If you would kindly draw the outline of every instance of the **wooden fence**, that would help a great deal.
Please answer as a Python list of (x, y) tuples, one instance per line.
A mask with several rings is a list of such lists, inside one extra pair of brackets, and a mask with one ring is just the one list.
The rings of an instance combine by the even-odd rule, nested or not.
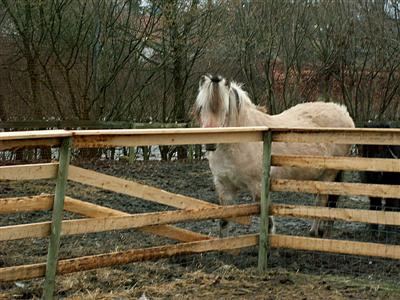
[[(271, 129), (264, 127), (245, 128), (114, 130), (91, 130), (69, 131), (64, 130), (0, 133), (0, 150), (42, 146), (60, 147), (60, 158), (58, 163), (11, 166), (0, 167), (0, 180), (27, 180), (55, 178), (57, 183), (54, 195), (46, 195), (0, 199), (0, 214), (53, 209), (53, 221), (0, 227), (0, 241), (50, 236), (47, 263), (0, 268), (0, 281), (23, 280), (45, 276), (44, 299), (51, 299), (54, 291), (55, 274), (64, 274), (97, 268), (182, 254), (215, 251), (226, 251), (259, 245), (259, 268), (262, 272), (267, 266), (267, 254), (269, 247), (351, 254), (400, 259), (400, 246), (350, 241), (345, 241), (273, 234), (268, 234), (268, 215), (308, 218), (322, 218), (326, 220), (340, 220), (400, 226), (400, 213), (394, 212), (270, 204), (270, 191), (292, 191), (319, 194), (354, 195), (369, 195), (383, 197), (400, 198), (400, 185), (371, 185), (352, 183), (339, 183), (269, 179), (270, 166), (287, 166), (296, 167), (400, 172), (400, 161), (393, 159), (378, 159), (335, 157), (289, 156), (271, 155), (271, 142), (300, 143), (374, 144), (400, 145), (400, 129)], [(238, 142), (264, 142), (264, 166), (262, 195), (260, 204), (221, 206), (187, 196), (172, 193), (160, 189), (69, 165), (71, 148), (110, 147), (123, 146), (200, 144), (213, 143), (234, 143)], [(57, 260), (60, 236), (132, 228), (181, 241), (177, 244), (61, 260)], [(153, 213), (131, 214), (81, 201), (65, 195), (67, 179), (84, 184), (178, 208), (179, 210)], [(261, 215), (260, 235), (255, 234), (224, 238), (212, 237), (170, 225), (184, 221), (220, 218), (247, 224), (251, 215)], [(82, 219), (62, 221), (63, 210), (86, 216)]]

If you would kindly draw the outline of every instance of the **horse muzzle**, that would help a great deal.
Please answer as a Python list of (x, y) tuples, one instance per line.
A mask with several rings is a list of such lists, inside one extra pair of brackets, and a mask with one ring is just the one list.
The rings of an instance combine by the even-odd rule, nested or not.
[(206, 144), (205, 147), (207, 151), (215, 151), (217, 147), (217, 145), (215, 144)]

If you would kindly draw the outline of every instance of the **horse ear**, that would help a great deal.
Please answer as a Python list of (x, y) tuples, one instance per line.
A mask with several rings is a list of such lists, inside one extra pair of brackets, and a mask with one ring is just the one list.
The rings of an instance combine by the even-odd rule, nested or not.
[(235, 89), (237, 88), (234, 88), (230, 89), (232, 90), (234, 95), (237, 109), (238, 113), (240, 109), (240, 103), (239, 94), (237, 90)]
[(225, 83), (226, 87), (230, 88), (230, 85), (231, 83), (229, 79), (225, 79)]
[(207, 75), (202, 75), (204, 76), (201, 76), (199, 83), (199, 87), (200, 89), (205, 82), (207, 77), (205, 76)]

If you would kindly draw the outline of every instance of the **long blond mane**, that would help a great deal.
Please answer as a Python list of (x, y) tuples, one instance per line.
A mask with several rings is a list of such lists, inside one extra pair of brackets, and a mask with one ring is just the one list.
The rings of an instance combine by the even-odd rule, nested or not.
[(235, 126), (246, 126), (247, 124), (243, 123), (244, 119), (240, 116), (243, 110), (250, 111), (252, 110), (265, 112), (265, 110), (254, 105), (250, 99), (246, 91), (242, 90), (242, 85), (233, 81), (231, 82), (219, 76), (204, 75), (202, 78), (199, 85), (199, 90), (193, 110), (194, 115), (206, 123), (204, 120), (213, 119), (212, 123), (220, 127)]

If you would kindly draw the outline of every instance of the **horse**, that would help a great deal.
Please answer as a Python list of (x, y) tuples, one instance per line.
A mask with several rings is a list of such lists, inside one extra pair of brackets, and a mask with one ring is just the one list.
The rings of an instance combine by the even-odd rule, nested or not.
[[(361, 157), (373, 158), (379, 158), (400, 159), (400, 146), (390, 145), (363, 145), (358, 147)], [(400, 173), (394, 172), (375, 172), (365, 171), (360, 173), (361, 183), (382, 184), (390, 184), (395, 185), (400, 184)], [(383, 203), (383, 198), (375, 197), (369, 197), (370, 205), (370, 210), (400, 211), (400, 199), (390, 198), (385, 198)], [(367, 128), (397, 128), (389, 122), (368, 122), (363, 126)], [(378, 231), (378, 224), (370, 224), (370, 229), (373, 234)]]
[[(226, 79), (219, 75), (205, 75), (200, 78), (198, 93), (192, 110), (194, 117), (203, 128), (224, 127), (266, 126), (272, 128), (287, 127), (291, 128), (310, 127), (330, 127), (355, 128), (354, 123), (345, 106), (336, 103), (312, 102), (299, 104), (286, 110), (279, 114), (271, 115), (263, 108), (255, 105), (240, 84)], [(227, 205), (236, 197), (239, 191), (245, 191), (250, 192), (254, 201), (259, 201), (261, 194), (262, 162), (262, 143), (257, 141), (252, 143), (219, 144), (214, 147), (210, 145), (207, 146), (209, 164), (220, 205)], [(351, 145), (322, 144), (318, 143), (280, 143), (274, 142), (271, 150), (273, 154), (292, 155), (345, 156), (350, 155)], [(278, 167), (272, 166), (270, 172), (271, 178), (306, 180), (337, 181), (340, 179), (340, 171), (334, 170), (309, 169), (290, 167)], [(335, 205), (338, 196), (317, 195), (316, 205), (322, 206)], [(315, 220), (310, 230), (310, 234), (314, 236), (324, 236), (323, 224), (321, 220)], [(220, 235), (226, 235), (227, 222), (221, 221)]]

